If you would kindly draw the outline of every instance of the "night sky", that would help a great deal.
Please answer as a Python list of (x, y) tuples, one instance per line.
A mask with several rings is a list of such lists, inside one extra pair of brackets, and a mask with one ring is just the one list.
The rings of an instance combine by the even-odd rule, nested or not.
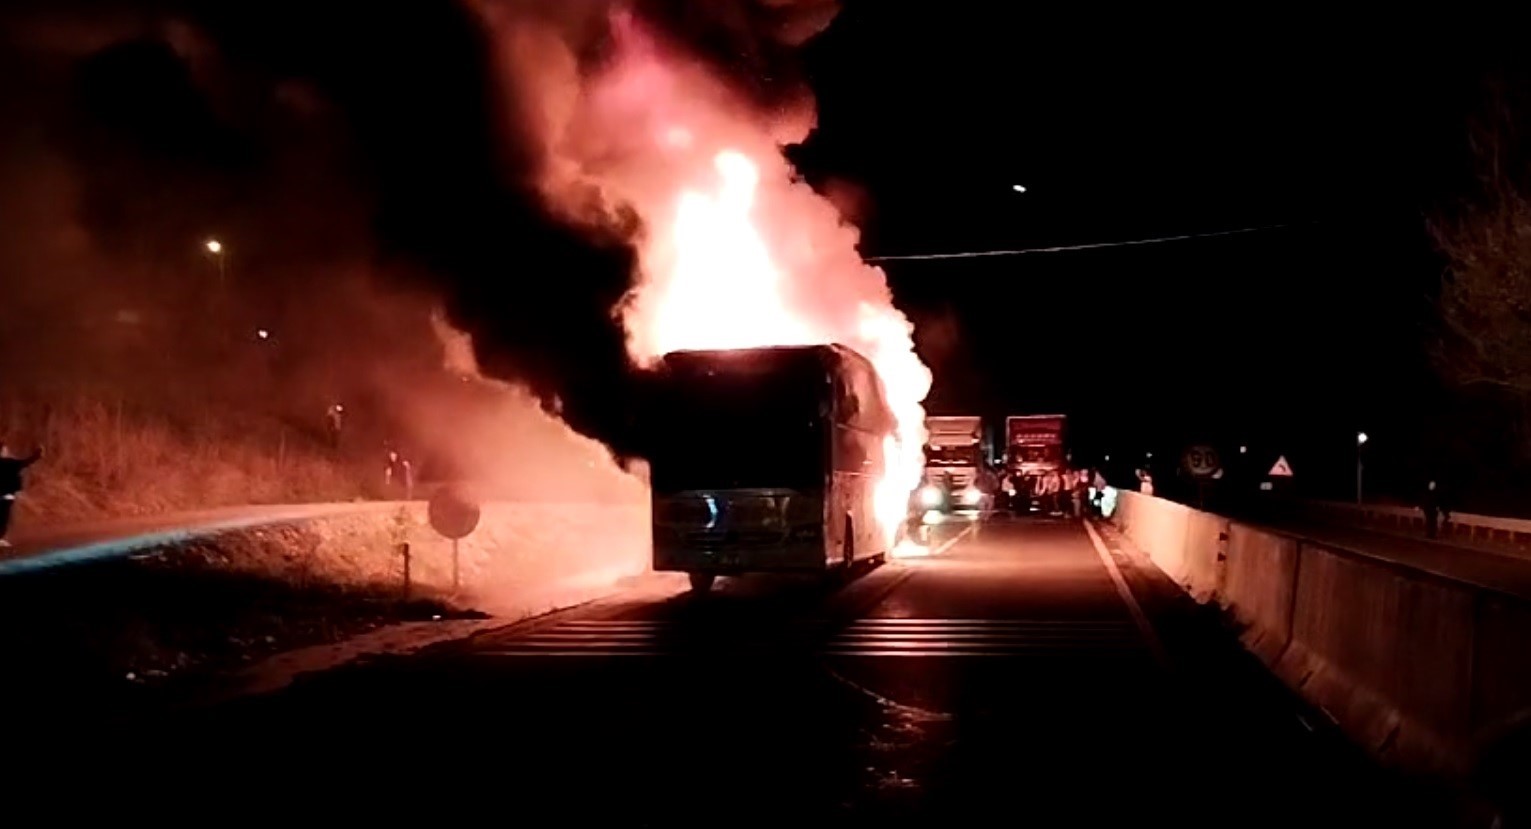
[(874, 206), (862, 252), (872, 256), (1065, 245), (1285, 225), (1269, 232), (1153, 246), (1004, 258), (889, 263), (896, 293), (923, 322), (926, 351), (938, 368), (933, 409), (1005, 412), (1061, 410), (1075, 414), (1080, 442), (1096, 453), (1171, 450), (1189, 440), (1247, 443), (1288, 454), (1338, 487), (1350, 481), (1354, 433), (1368, 430), (1383, 474), (1416, 475), (1440, 447), (1424, 445), (1452, 407), (1431, 370), (1434, 300), (1442, 268), (1425, 233), (1425, 216), (1472, 188), (1467, 124), (1488, 106), (1495, 84), (1511, 83), (1525, 71), (1503, 20), (1395, 19), (1386, 22), (1295, 12), (1211, 28), (1204, 18), (1099, 21), (961, 1), (932, 8), (853, 2), (808, 55), (821, 110), (820, 130), (800, 157), (863, 183)]
[[(930, 408), (946, 412), (1069, 412), (1082, 452), (1131, 454), (1205, 439), (1287, 453), (1316, 476), (1344, 482), (1355, 430), (1372, 433), (1380, 470), (1403, 481), (1440, 453), (1456, 406), (1431, 373), (1434, 295), (1442, 269), (1425, 233), (1424, 218), (1473, 188), (1467, 128), (1501, 86), (1525, 80), (1516, 19), (1346, 17), (1298, 10), (1228, 19), (1072, 15), (987, 1), (920, 4), (849, 0), (829, 29), (799, 51), (749, 32), (764, 7), (743, 1), (707, 7), (657, 0), (640, 4), (768, 108), (810, 89), (818, 100), (819, 129), (789, 155), (816, 187), (857, 194), (864, 255), (876, 257), (1096, 243), (1280, 225), (1263, 232), (1159, 245), (997, 258), (889, 262), (885, 267), (937, 378)], [(44, 4), (7, 19), (8, 42), (30, 56), (6, 55), (9, 161), (40, 134), (69, 157), (80, 179), (83, 220), (104, 249), (178, 244), (209, 222), (263, 242), (245, 265), (279, 290), (285, 263), (351, 256), (407, 262), (406, 277), (444, 292), (457, 321), (478, 333), (488, 365), (569, 402), (577, 426), (598, 433), (621, 402), (620, 339), (602, 310), (627, 287), (633, 257), (620, 238), (550, 219), (527, 193), (535, 148), (518, 146), (490, 76), (483, 33), (453, 4), (406, 0), (380, 4), (269, 2)], [(141, 24), (168, 14), (195, 23), (205, 55), (166, 47), (162, 30)], [(150, 221), (131, 211), (149, 191), (169, 193)]]

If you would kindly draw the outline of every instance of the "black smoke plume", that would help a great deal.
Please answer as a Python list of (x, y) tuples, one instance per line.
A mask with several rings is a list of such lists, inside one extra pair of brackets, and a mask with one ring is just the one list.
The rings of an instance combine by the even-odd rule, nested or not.
[[(52, 3), (13, 7), (3, 18), (7, 66), (29, 66), (23, 77), (48, 79), (10, 89), (8, 106), (40, 112), (75, 174), (78, 224), (100, 249), (172, 257), (209, 224), (242, 236), (242, 265), (263, 274), (273, 293), (301, 286), (322, 262), (364, 258), (384, 264), (376, 270), (440, 295), (451, 323), (470, 333), (485, 372), (524, 383), (546, 407), (623, 454), (633, 372), (614, 310), (635, 283), (635, 242), (644, 231), (632, 211), (611, 202), (575, 217), (544, 199), (546, 124), (525, 96), (542, 82), (535, 61), (503, 60), (505, 25), (556, 32), (575, 59), (576, 74), (600, 67), (610, 14), (621, 6), (709, 66), (732, 88), (767, 114), (811, 118), (811, 101), (795, 65), (795, 48), (830, 21), (837, 6), (822, 0), (632, 0), (485, 0), (455, 4), (429, 0), (316, 4), (293, 0), (152, 3)], [(153, 291), (176, 292), (145, 277)]]

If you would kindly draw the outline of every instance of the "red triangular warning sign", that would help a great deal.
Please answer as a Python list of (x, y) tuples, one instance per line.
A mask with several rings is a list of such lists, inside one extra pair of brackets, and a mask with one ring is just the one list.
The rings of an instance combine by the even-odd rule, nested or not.
[(1290, 466), (1284, 456), (1279, 456), (1267, 475), (1274, 477), (1292, 477), (1294, 474)]

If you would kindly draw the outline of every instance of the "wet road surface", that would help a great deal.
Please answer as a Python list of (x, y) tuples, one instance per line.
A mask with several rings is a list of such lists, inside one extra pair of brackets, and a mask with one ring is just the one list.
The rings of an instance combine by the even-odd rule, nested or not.
[(1096, 544), (1078, 522), (1030, 520), (989, 525), (956, 541), (942, 556), (887, 564), (837, 587), (770, 579), (727, 580), (705, 598), (653, 584), (583, 607), (429, 649), (309, 677), (283, 692), (111, 730), (114, 745), (131, 746), (145, 765), (137, 773), (222, 803), (313, 804), (490, 815), (496, 823), (674, 825), (678, 823), (848, 825), (1430, 825), (1436, 821), (1413, 791), (1376, 769), (1266, 675), (1206, 613), (1188, 607), (1162, 578)]

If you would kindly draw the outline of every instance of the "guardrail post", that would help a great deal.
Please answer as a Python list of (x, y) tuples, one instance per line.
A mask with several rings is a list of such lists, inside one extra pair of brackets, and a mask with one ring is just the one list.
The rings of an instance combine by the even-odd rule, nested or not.
[(410, 544), (407, 542), (403, 542), (398, 545), (397, 549), (402, 557), (403, 589), (403, 596), (405, 600), (409, 600), (411, 589), (411, 565)]

